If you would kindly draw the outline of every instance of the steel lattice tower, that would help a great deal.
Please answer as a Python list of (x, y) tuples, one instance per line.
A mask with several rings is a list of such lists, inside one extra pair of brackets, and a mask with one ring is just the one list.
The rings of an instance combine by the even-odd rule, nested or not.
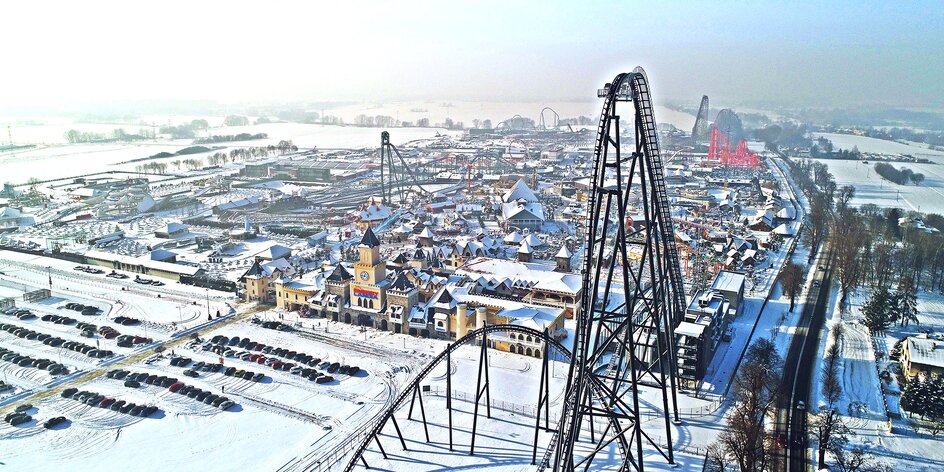
[[(583, 264), (583, 290), (563, 413), (555, 439), (548, 449), (554, 470), (571, 471), (612, 465), (610, 446), (615, 444), (623, 460), (618, 470), (643, 470), (644, 442), (664, 456), (669, 463), (673, 462), (670, 411), (678, 421), (675, 376), (674, 329), (684, 313), (684, 294), (648, 83), (644, 71), (637, 67), (632, 73), (620, 74), (598, 94), (604, 99), (597, 137), (586, 227), (588, 238)], [(644, 384), (661, 390), (664, 436), (659, 438), (641, 426), (639, 387)], [(631, 105), (630, 144), (624, 148), (619, 110)], [(639, 198), (635, 210), (644, 215), (644, 220), (628, 227), (630, 194)]]

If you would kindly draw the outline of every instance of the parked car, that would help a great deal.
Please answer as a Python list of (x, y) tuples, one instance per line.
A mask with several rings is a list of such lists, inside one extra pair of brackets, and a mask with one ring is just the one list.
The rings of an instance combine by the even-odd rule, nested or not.
[(19, 414), (11, 418), (8, 422), (13, 426), (18, 426), (22, 424), (26, 423), (32, 420), (32, 416), (23, 414)]

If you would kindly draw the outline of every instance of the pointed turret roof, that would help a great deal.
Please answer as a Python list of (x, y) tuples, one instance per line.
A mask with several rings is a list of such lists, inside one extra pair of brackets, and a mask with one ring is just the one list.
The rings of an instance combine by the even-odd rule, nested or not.
[(335, 281), (339, 282), (352, 279), (353, 277), (344, 267), (340, 262), (326, 279), (326, 280), (331, 281)]
[(397, 276), (389, 287), (389, 289), (402, 292), (406, 292), (412, 290), (416, 288), (415, 284), (406, 276), (406, 271), (401, 271)]
[(532, 253), (530, 245), (525, 241), (522, 241), (520, 246), (517, 252), (521, 254), (528, 254)]
[(558, 258), (568, 258), (568, 259), (572, 257), (572, 253), (568, 249), (566, 245), (562, 245), (561, 249), (558, 252), (555, 257)]
[(380, 246), (380, 242), (370, 227), (368, 227), (359, 245), (365, 246), (370, 248)]

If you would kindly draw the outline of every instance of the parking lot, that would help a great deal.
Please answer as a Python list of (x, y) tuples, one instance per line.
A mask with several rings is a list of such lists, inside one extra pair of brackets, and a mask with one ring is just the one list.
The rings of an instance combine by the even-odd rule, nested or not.
[[(2, 460), (17, 470), (35, 470), (96, 468), (106, 457), (111, 464), (145, 462), (185, 467), (192, 454), (213, 455), (212, 462), (224, 470), (275, 470), (305, 454), (317, 455), (343, 444), (349, 430), (380, 413), (409, 374), (400, 363), (411, 359), (404, 352), (379, 361), (374, 356), (310, 338), (287, 325), (279, 326), (249, 317), (216, 329), (134, 362), (101, 368), (99, 375), (31, 404), (30, 419), (18, 425), (0, 423), (0, 439), (14, 451)], [(16, 320), (18, 328), (53, 331), (78, 342), (82, 338), (75, 326), (37, 320)], [(95, 369), (96, 360), (74, 351), (62, 350), (65, 364), (73, 369)], [(8, 344), (32, 342), (0, 331), (0, 346), (20, 348)], [(98, 336), (121, 356), (132, 349), (117, 347), (117, 337), (108, 340)], [(85, 317), (73, 310), (51, 308), (80, 321)], [(32, 351), (56, 354), (61, 350), (40, 344)], [(47, 370), (44, 378), (36, 378), (36, 384), (51, 379)], [(56, 424), (47, 429), (43, 424), (51, 420)], [(125, 326), (108, 324), (123, 331)]]

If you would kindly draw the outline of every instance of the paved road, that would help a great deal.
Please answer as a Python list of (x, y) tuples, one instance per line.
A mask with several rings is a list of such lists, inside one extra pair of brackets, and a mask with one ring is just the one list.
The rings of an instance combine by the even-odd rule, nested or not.
[[(814, 368), (819, 344), (820, 332), (825, 322), (825, 315), (829, 300), (833, 260), (831, 251), (816, 269), (814, 284), (811, 288), (785, 360), (780, 393), (777, 403), (777, 418), (775, 438), (781, 438), (787, 443), (777, 457), (774, 470), (786, 472), (806, 472), (812, 464), (807, 459), (806, 428), (806, 413), (809, 407), (810, 388), (816, 373)], [(801, 401), (808, 406), (806, 410), (797, 409), (796, 405)]]

